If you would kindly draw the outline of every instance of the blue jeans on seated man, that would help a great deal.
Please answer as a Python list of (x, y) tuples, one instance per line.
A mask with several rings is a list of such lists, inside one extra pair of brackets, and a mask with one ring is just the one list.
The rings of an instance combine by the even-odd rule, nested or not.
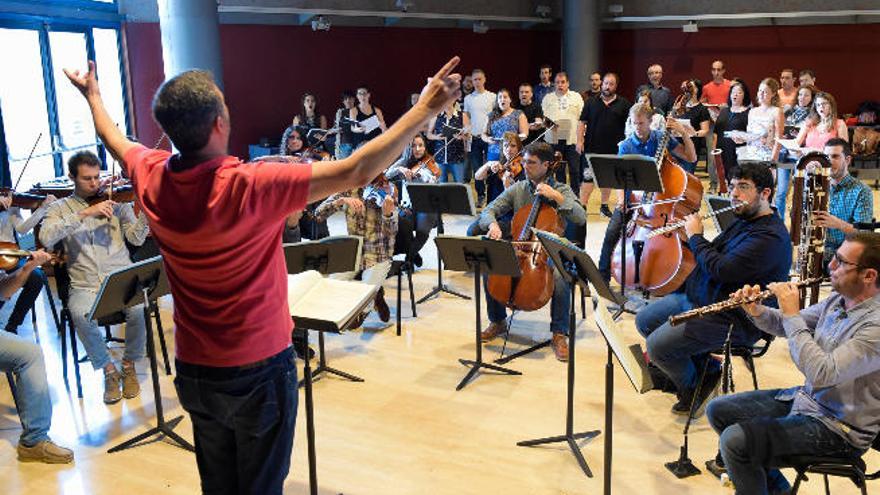
[[(14, 307), (5, 326), (7, 332), (17, 333), (17, 329), (22, 323), (27, 314), (32, 308), (37, 297), (46, 283), (46, 276), (40, 268), (36, 268), (30, 274), (21, 289), (19, 293)], [(4, 301), (0, 301), (0, 308), (4, 307)]]
[[(85, 348), (94, 369), (101, 369), (112, 362), (104, 340), (104, 333), (99, 327), (96, 321), (87, 319), (86, 315), (91, 309), (97, 296), (96, 291), (71, 287), (68, 305), (77, 335)], [(145, 351), (146, 333), (143, 315), (143, 305), (138, 305), (123, 310), (126, 316), (124, 361), (134, 362), (144, 357)]]
[(776, 213), (785, 221), (786, 207), (786, 200), (787, 200), (792, 173), (792, 169), (786, 168), (776, 168), (776, 187), (774, 199), (774, 204), (776, 208)]
[[(552, 266), (551, 262), (551, 267), (554, 271), (554, 291), (551, 300), (551, 313), (550, 332), (564, 335), (568, 335), (569, 325), (569, 313), (571, 305), (570, 296), (571, 287)], [(506, 306), (492, 298), (488, 291), (487, 275), (483, 275), (483, 281), (486, 303), (486, 309), (490, 322), (496, 323), (503, 321), (507, 318)]]
[[(790, 488), (788, 481), (776, 467), (784, 464), (784, 457), (796, 455), (807, 455), (851, 457), (860, 456), (864, 452), (851, 445), (816, 418), (802, 415), (789, 415), (793, 400), (777, 400), (776, 396), (781, 390), (760, 390), (719, 397), (711, 401), (706, 409), (709, 423), (719, 435), (720, 452), (731, 480), (735, 485), (737, 495), (756, 495), (781, 493)], [(771, 443), (769, 438), (749, 438), (741, 423), (758, 418), (768, 418), (767, 429), (772, 428), (782, 441)], [(768, 452), (773, 454), (767, 459), (755, 459), (755, 450), (748, 448), (762, 441), (771, 447)]]
[(291, 347), (259, 363), (243, 367), (213, 367), (176, 362), (177, 375), (174, 381), (181, 405), (191, 415), (197, 460), (202, 490), (204, 494), (281, 494), (284, 481), (289, 472), (298, 401), (297, 374)]
[(26, 447), (32, 447), (41, 442), (49, 439), (48, 434), (51, 424), (52, 406), (43, 356), (40, 346), (29, 340), (10, 333), (0, 332), (0, 371), (14, 373), (16, 377), (19, 413), (23, 429), (19, 442)]
[[(679, 391), (694, 389), (710, 352), (720, 349), (726, 340), (729, 325), (734, 323), (734, 330), (731, 336), (731, 345), (753, 345), (758, 339), (761, 333), (745, 320), (746, 316), (735, 313), (731, 315), (718, 314), (690, 320), (675, 326), (669, 324), (668, 320), (670, 316), (689, 310), (695, 307), (683, 292), (676, 292), (654, 301), (639, 311), (636, 317), (636, 327), (640, 334), (645, 337), (648, 356), (652, 363), (663, 371), (675, 384)], [(716, 373), (720, 366), (716, 360), (710, 360), (708, 373)]]

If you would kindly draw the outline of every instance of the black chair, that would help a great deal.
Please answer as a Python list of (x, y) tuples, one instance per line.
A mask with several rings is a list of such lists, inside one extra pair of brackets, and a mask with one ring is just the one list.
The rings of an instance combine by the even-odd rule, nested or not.
[[(793, 495), (797, 494), (802, 482), (808, 481), (807, 473), (822, 474), (826, 495), (830, 495), (829, 481), (828, 476), (834, 476), (848, 478), (860, 489), (862, 495), (867, 495), (866, 481), (880, 478), (880, 469), (872, 473), (867, 473), (867, 466), (861, 457), (848, 458), (821, 456), (791, 456), (783, 461), (785, 467), (792, 467), (797, 474), (791, 493)], [(876, 437), (871, 448), (875, 450), (880, 450), (880, 442)]]
[(415, 296), (413, 286), (412, 275), (414, 268), (412, 261), (408, 255), (405, 260), (393, 260), (391, 268), (387, 277), (397, 276), (396, 307), (396, 332), (397, 336), (401, 336), (402, 318), (402, 277), (405, 272), (408, 281), (410, 305), (413, 318), (417, 317)]

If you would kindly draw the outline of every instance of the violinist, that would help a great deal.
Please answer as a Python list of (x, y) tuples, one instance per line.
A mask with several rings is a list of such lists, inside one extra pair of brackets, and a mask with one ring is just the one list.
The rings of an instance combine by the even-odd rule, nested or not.
[(86, 350), (93, 367), (104, 371), (104, 402), (108, 404), (137, 397), (140, 391), (134, 363), (143, 357), (146, 336), (142, 304), (126, 309), (125, 344), (121, 374), (113, 363), (105, 345), (103, 335), (96, 322), (85, 317), (90, 310), (103, 280), (110, 272), (131, 265), (131, 259), (125, 241), (137, 246), (141, 246), (150, 231), (143, 213), (135, 216), (131, 203), (117, 203), (109, 199), (90, 206), (89, 199), (100, 192), (100, 159), (89, 150), (75, 153), (68, 161), (69, 174), (74, 183), (74, 194), (50, 204), (38, 236), (43, 245), (50, 247), (62, 242), (68, 257), (68, 269), (71, 283), (68, 305), (76, 331)]
[(734, 211), (738, 220), (711, 241), (704, 237), (701, 217), (697, 213), (686, 216), (684, 228), (688, 245), (697, 263), (679, 290), (654, 301), (640, 310), (636, 316), (636, 328), (647, 340), (647, 354), (653, 365), (652, 376), (660, 378), (655, 384), (667, 379), (673, 384), (680, 400), (671, 408), (674, 414), (688, 415), (699, 374), (708, 359), (709, 367), (700, 394), (696, 399), (697, 414), (701, 414), (706, 400), (716, 392), (721, 376), (719, 363), (709, 357), (709, 353), (722, 347), (732, 324), (731, 341), (733, 345), (750, 346), (761, 337), (761, 333), (741, 310), (720, 313), (674, 325), (668, 322), (669, 317), (680, 312), (728, 299), (729, 295), (746, 284), (765, 286), (772, 282), (787, 281), (792, 259), (791, 240), (785, 225), (770, 207), (774, 184), (772, 173), (767, 165), (755, 162), (742, 163), (732, 173), (730, 181), (731, 199), (741, 204)]
[[(287, 243), (300, 242), (303, 237), (313, 240), (321, 239), (329, 236), (329, 231), (326, 221), (319, 221), (314, 218), (314, 209), (318, 203), (311, 203), (305, 210), (293, 212), (288, 216), (283, 233), (282, 242)], [(284, 156), (294, 156), (301, 157), (304, 162), (322, 161), (324, 157), (324, 152), (315, 153), (307, 146), (303, 128), (295, 126), (289, 126), (282, 135), (280, 154)]]
[[(656, 155), (658, 147), (664, 135), (664, 131), (651, 129), (655, 109), (644, 103), (637, 103), (629, 110), (629, 119), (633, 125), (634, 132), (618, 144), (618, 155), (637, 154), (652, 157)], [(621, 198), (611, 217), (604, 236), (598, 268), (605, 281), (609, 282), (611, 278), (611, 265), (614, 249), (620, 238), (621, 223), (630, 219), (623, 219), (623, 211), (620, 206), (623, 202)], [(670, 130), (679, 132), (682, 136), (682, 142), (672, 139), (668, 141), (667, 150), (690, 161), (695, 161), (697, 156), (693, 142), (686, 134), (681, 123), (670, 117), (667, 121), (667, 125)], [(637, 193), (626, 199), (632, 203)]]
[[(393, 182), (397, 182), (402, 185), (406, 183), (427, 183), (431, 184), (439, 182), (440, 170), (431, 154), (427, 152), (427, 140), (423, 134), (417, 134), (413, 139), (408, 149), (400, 159), (391, 166), (385, 174), (386, 178)], [(422, 266), (422, 259), (419, 253), (427, 241), (431, 230), (437, 226), (437, 218), (436, 214), (414, 213), (410, 208), (400, 205), (398, 231), (395, 252), (410, 254), (416, 266)]]
[[(486, 181), (487, 200), (491, 203), (496, 198), (506, 189), (519, 180), (523, 179), (525, 175), (522, 163), (522, 142), (517, 134), (508, 131), (502, 138), (502, 160), (493, 160), (487, 162), (474, 173), (475, 179)], [(509, 213), (497, 219), (505, 238), (510, 238), (510, 224), (513, 213)], [(468, 235), (481, 235), (487, 233), (479, 230), (479, 218), (468, 228)]]
[[(39, 205), (26, 220), (23, 219), (20, 207), (14, 205), (14, 193), (0, 195), (0, 242), (17, 244), (16, 234), (23, 235), (32, 230), (43, 218), (49, 205), (57, 199), (50, 194), (46, 196)], [(21, 286), (22, 290), (4, 328), (8, 332), (17, 333), (18, 328), (24, 320), (27, 313), (33, 306), (34, 302), (39, 295), (41, 289), (45, 286), (46, 278), (41, 268), (36, 267), (28, 276)], [(0, 299), (0, 309), (5, 302)]]
[(324, 221), (337, 211), (344, 209), (348, 234), (362, 237), (363, 243), (361, 265), (358, 271), (345, 274), (341, 278), (352, 279), (358, 277), (365, 283), (379, 287), (373, 306), (382, 322), (388, 322), (390, 318), (390, 309), (385, 301), (383, 284), (391, 268), (398, 225), (398, 216), (393, 184), (388, 181), (383, 175), (379, 175), (374, 181), (364, 187), (332, 195), (322, 202), (315, 210), (315, 215), (318, 220)]
[[(543, 142), (535, 142), (526, 147), (522, 158), (527, 180), (518, 181), (506, 189), (494, 200), (483, 209), (479, 221), (480, 228), (484, 229), (492, 239), (502, 239), (503, 235), (498, 219), (507, 213), (514, 212), (532, 203), (537, 195), (554, 206), (558, 214), (564, 221), (582, 226), (586, 221), (586, 213), (571, 188), (563, 182), (557, 181), (552, 174), (551, 163), (554, 159), (552, 146)], [(553, 335), (551, 343), (557, 360), (567, 362), (568, 356), (567, 334), (568, 330), (568, 314), (570, 306), (570, 287), (558, 273), (554, 270), (555, 283), (551, 306), (551, 316), (550, 329)], [(505, 306), (490, 296), (487, 289), (486, 296), (487, 312), (491, 323), (481, 335), (482, 342), (488, 342), (508, 332)]]

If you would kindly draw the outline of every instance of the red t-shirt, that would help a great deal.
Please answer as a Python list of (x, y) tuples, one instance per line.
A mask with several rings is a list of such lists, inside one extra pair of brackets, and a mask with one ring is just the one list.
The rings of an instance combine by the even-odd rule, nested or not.
[(721, 84), (717, 84), (713, 81), (710, 81), (703, 86), (703, 95), (706, 99), (706, 103), (719, 105), (726, 104), (730, 90), (731, 84), (731, 80), (724, 79)]
[(275, 163), (246, 164), (231, 156), (214, 159), (187, 170), (176, 172), (168, 167), (170, 152), (138, 146), (125, 154), (124, 162), (135, 189), (138, 204), (145, 213), (164, 260), (174, 302), (176, 356), (183, 362), (211, 366), (239, 366), (264, 359), (280, 352), (290, 345), (292, 324), (287, 298), (287, 273), (281, 243), (283, 224), (288, 213), (305, 208), (312, 166)]

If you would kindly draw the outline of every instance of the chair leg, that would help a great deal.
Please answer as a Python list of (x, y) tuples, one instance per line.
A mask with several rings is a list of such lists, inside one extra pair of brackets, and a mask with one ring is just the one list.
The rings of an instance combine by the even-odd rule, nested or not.
[[(63, 379), (66, 385), (68, 384), (68, 362), (67, 343), (66, 310), (62, 310), (61, 321), (62, 319), (62, 325), (59, 329), (61, 342), (61, 347), (62, 369)], [(74, 355), (73, 360), (77, 359)]]
[(77, 394), (78, 398), (82, 399), (82, 385), (78, 357), (78, 348), (76, 340), (77, 339), (75, 329), (71, 318), (67, 317), (67, 321), (69, 330), (71, 346), (71, 352), (76, 382)]
[(412, 279), (412, 275), (413, 265), (408, 262), (407, 267), (407, 275), (411, 305), (412, 314), (413, 318), (417, 317), (415, 297), (413, 284)]
[(795, 495), (798, 493), (800, 485), (803, 479), (805, 479), (805, 473), (801, 470), (797, 470), (797, 475), (794, 484), (790, 493), (790, 495)]
[(15, 377), (13, 373), (9, 371), (5, 373), (9, 384), (11, 393), (13, 400), (15, 406), (17, 411), (20, 411), (19, 400), (17, 390)]
[(401, 307), (402, 300), (402, 296), (401, 291), (402, 287), (402, 280), (403, 266), (402, 264), (397, 267), (397, 271), (396, 275), (397, 279), (396, 306), (396, 332), (397, 336), (401, 336), (402, 317), (401, 313), (402, 305)]
[(824, 485), (825, 489), (825, 495), (830, 495), (830, 491), (828, 475), (827, 474), (823, 474)]
[(754, 360), (752, 356), (748, 355), (745, 359), (747, 363), (749, 369), (751, 373), (754, 389), (758, 391), (759, 387), (757, 376)]
[(104, 325), (105, 333), (105, 337), (104, 339), (107, 344), (112, 342), (117, 343), (123, 343), (126, 341), (122, 338), (114, 337), (112, 334), (110, 325)]

